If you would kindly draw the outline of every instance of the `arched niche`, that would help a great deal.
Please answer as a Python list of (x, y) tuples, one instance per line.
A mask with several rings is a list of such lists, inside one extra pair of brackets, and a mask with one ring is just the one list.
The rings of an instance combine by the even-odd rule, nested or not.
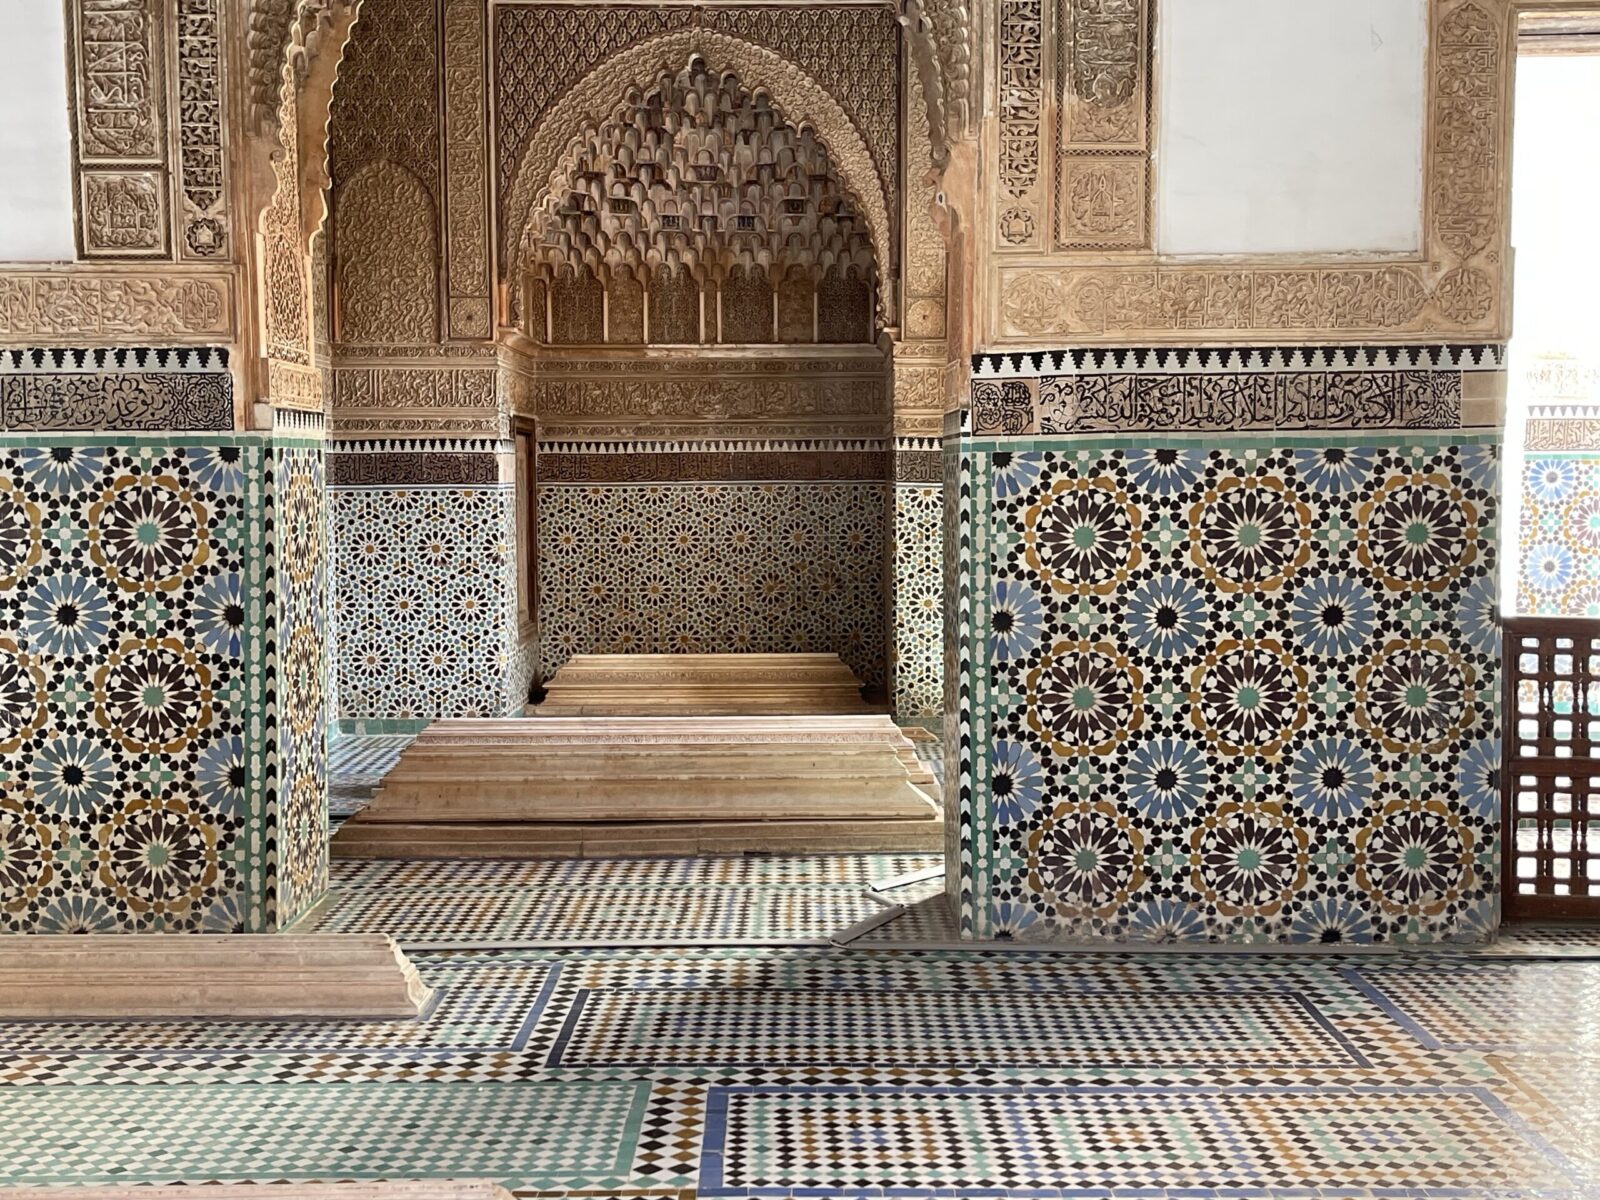
[[(528, 287), (545, 286), (552, 308), (549, 317), (524, 301), (522, 329), (535, 340), (556, 326), (557, 280), (583, 276), (599, 282), (608, 344), (634, 344), (636, 281), (644, 283), (644, 341), (653, 345), (771, 344), (777, 341), (865, 343), (876, 341), (875, 302), (881, 279), (861, 208), (815, 129), (793, 125), (764, 89), (748, 87), (734, 71), (716, 69), (700, 54), (680, 64), (663, 64), (646, 87), (632, 87), (601, 116), (590, 119), (570, 142), (522, 236), (522, 273)], [(777, 311), (771, 280), (785, 279), (790, 309)]]
[(529, 218), (561, 182), (558, 173), (576, 141), (580, 142), (599, 114), (610, 113), (621, 99), (650, 90), (666, 66), (681, 68), (697, 56), (717, 72), (734, 74), (745, 86), (769, 96), (772, 108), (797, 129), (809, 128), (822, 145), (849, 193), (857, 200), (876, 263), (894, 262), (888, 192), (863, 137), (845, 110), (821, 85), (776, 53), (741, 39), (708, 30), (683, 30), (647, 40), (612, 57), (567, 91), (543, 118), (523, 154), (507, 199), (503, 270), (513, 279), (518, 261), (544, 230)]

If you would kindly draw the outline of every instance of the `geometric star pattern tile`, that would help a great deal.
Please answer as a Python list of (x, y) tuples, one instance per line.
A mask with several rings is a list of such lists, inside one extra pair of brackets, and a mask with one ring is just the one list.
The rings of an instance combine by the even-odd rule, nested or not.
[(962, 443), (969, 501), (961, 561), (972, 603), (962, 631), (966, 736), (975, 746), (971, 797), (962, 815), (963, 929), (1027, 941), (1484, 942), (1494, 926), (1498, 855), (1497, 436), (1409, 432), (1397, 444), (1362, 435), (1239, 437), (1221, 445), (1107, 438)]
[(1531, 452), (1523, 462), (1516, 611), (1524, 615), (1547, 615), (1600, 618), (1600, 454), (1589, 452)]
[(502, 716), (521, 708), (527, 693), (516, 681), (522, 651), (517, 631), (514, 538), (515, 491), (510, 486), (414, 487), (339, 487), (329, 489), (333, 555), (334, 665), (339, 720)]
[(316, 923), (318, 933), (382, 931), (409, 945), (435, 941), (494, 940), (603, 942), (617, 940), (767, 941), (824, 938), (882, 910), (860, 885), (772, 888), (755, 884), (653, 888), (599, 887), (523, 888), (490, 892), (441, 889), (416, 896), (380, 892), (336, 893), (335, 902)]
[(401, 753), (415, 738), (409, 734), (351, 735), (336, 736), (329, 747), (329, 768), (330, 782), (337, 782), (350, 787), (376, 787), (383, 777), (396, 763)]
[(1411, 964), (1363, 968), (1350, 972), (1353, 979), (1425, 1045), (1456, 1050), (1554, 1050), (1591, 1057), (1600, 1056), (1600, 1027), (1573, 1022), (1574, 1011), (1600, 1011), (1600, 975), (1586, 974), (1582, 986), (1571, 986), (1572, 975), (1559, 962), (1501, 963), (1417, 966)]
[(409, 946), (438, 942), (530, 941), (587, 944), (610, 941), (739, 942), (823, 940), (883, 910), (885, 901), (871, 897), (865, 887), (938, 864), (935, 856), (881, 855), (798, 858), (743, 857), (506, 863), (334, 862), (330, 904), (313, 920), (316, 932), (384, 932)]
[(943, 600), (942, 581), (943, 539), (943, 492), (939, 485), (894, 485), (893, 489), (894, 527), (889, 549), (894, 620), (889, 632), (893, 682), (893, 709), (900, 719), (940, 715), (943, 708)]
[(574, 653), (637, 652), (836, 652), (869, 688), (885, 687), (885, 485), (873, 482), (638, 485), (542, 485), (538, 491), (540, 672), (547, 679)]
[[(1565, 1018), (1580, 1049), (1595, 1012), (1600, 963), (1412, 957), (1399, 961), (1299, 955), (1143, 956), (1067, 952), (660, 946), (411, 952), (421, 976), (440, 993), (419, 1021), (39, 1022), (0, 1025), (0, 1184), (489, 1177), (528, 1191), (729, 1195), (1104, 1195), (1116, 1189), (1204, 1196), (1581, 1196), (1600, 1186), (1592, 1133), (1583, 1128), (1596, 1062), (1552, 1043), (1553, 1021)], [(824, 876), (849, 887), (908, 868), (907, 858), (835, 860), (748, 860), (632, 863), (632, 880), (672, 878), (681, 886), (795, 886)], [(348, 863), (360, 886), (404, 891), (422, 879), (489, 893), (523, 882), (597, 881), (593, 864)], [(1498, 1010), (1497, 1052), (1471, 1049)]]

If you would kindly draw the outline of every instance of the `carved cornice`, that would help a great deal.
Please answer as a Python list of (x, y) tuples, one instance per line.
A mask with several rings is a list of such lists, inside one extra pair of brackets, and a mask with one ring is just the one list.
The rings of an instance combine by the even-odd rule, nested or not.
[(747, 86), (766, 89), (778, 109), (797, 127), (809, 125), (826, 148), (842, 179), (861, 204), (879, 264), (894, 263), (888, 198), (891, 193), (861, 133), (839, 103), (808, 75), (770, 50), (728, 35), (699, 28), (669, 33), (634, 46), (609, 59), (563, 95), (540, 123), (519, 163), (507, 205), (506, 268), (527, 237), (538, 237), (529, 220), (551, 187), (561, 159), (587, 124), (602, 119), (631, 88), (648, 89), (664, 67), (679, 68), (698, 54), (715, 70), (733, 70)]

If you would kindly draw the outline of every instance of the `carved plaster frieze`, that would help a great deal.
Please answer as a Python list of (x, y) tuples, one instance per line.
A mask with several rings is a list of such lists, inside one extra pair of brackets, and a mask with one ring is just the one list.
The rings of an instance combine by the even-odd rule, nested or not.
[(438, 338), (437, 227), (433, 202), (422, 182), (404, 168), (384, 159), (365, 165), (350, 178), (339, 182), (333, 216), (334, 273), (337, 315), (334, 329), (340, 343), (411, 344), (431, 342)]
[(1588, 415), (1545, 416), (1531, 413), (1525, 425), (1524, 448), (1530, 451), (1600, 451), (1600, 412), (1591, 411)]
[(425, 414), (382, 411), (354, 411), (335, 412), (330, 417), (330, 433), (339, 438), (402, 435), (434, 437), (469, 436), (509, 436), (509, 421), (498, 413), (438, 411)]
[(228, 258), (232, 249), (231, 220), (228, 210), (228, 139), (223, 59), (230, 18), (223, 15), (224, 0), (177, 0), (174, 59), (177, 71), (176, 103), (178, 133), (176, 167), (177, 250), (180, 260), (221, 261)]
[(889, 455), (883, 450), (776, 450), (750, 449), (726, 450), (678, 449), (659, 451), (649, 447), (631, 446), (627, 452), (549, 452), (541, 445), (537, 470), (540, 486), (581, 483), (792, 482), (884, 481), (890, 467)]
[(167, 236), (168, 229), (166, 179), (162, 171), (85, 169), (79, 170), (79, 232), (84, 258), (164, 258), (168, 255)]
[(249, 59), (248, 90), (252, 112), (259, 128), (271, 128), (279, 118), (286, 69), (299, 82), (304, 82), (330, 31), (340, 50), (347, 30), (338, 27), (363, 0), (250, 0), (246, 41)]
[(460, 411), (497, 408), (497, 369), (491, 364), (476, 368), (452, 367), (360, 367), (336, 366), (333, 371), (333, 411), (390, 409), (395, 410), (450, 409)]
[(77, 159), (80, 164), (106, 163), (124, 166), (138, 163), (165, 166), (164, 65), (162, 9), (155, 0), (69, 0), (69, 42), (72, 52), (74, 125)]
[(10, 270), (0, 274), (0, 343), (15, 345), (75, 345), (153, 341), (204, 346), (231, 342), (236, 336), (232, 276), (224, 272), (199, 273), (175, 268), (151, 270), (130, 267), (108, 268), (71, 267), (55, 270)]
[(1192, 432), (1390, 428), (1456, 429), (1462, 424), (1462, 372), (1458, 370), (1364, 371), (1342, 372), (1124, 374), (1085, 373), (1002, 380), (974, 379), (972, 386), (972, 427), (975, 435), (1050, 435), (1131, 431)]
[(971, 69), (972, 47), (972, 7), (963, 0), (902, 0), (900, 11), (915, 74), (920, 81), (919, 98), (929, 129), (933, 162), (942, 168), (948, 160), (950, 142), (968, 135), (973, 114)]
[(324, 372), (319, 368), (273, 359), (268, 361), (268, 401), (275, 408), (320, 412), (324, 410)]
[(947, 255), (944, 238), (934, 219), (934, 210), (940, 203), (932, 135), (928, 122), (923, 81), (917, 72), (907, 72), (906, 83), (904, 138), (906, 148), (907, 176), (905, 183), (906, 208), (903, 225), (904, 251), (902, 256), (903, 336), (909, 339), (943, 340), (947, 332)]

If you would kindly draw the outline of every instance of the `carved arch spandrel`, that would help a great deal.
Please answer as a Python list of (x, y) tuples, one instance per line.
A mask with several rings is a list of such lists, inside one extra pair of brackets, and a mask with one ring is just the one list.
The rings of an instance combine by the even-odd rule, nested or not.
[(244, 141), (244, 205), (241, 226), (255, 231), (258, 254), (254, 275), (263, 321), (261, 328), (241, 330), (244, 352), (238, 356), (241, 391), (277, 406), (318, 410), (326, 400), (312, 327), (312, 244), (327, 219), (328, 135), (333, 89), (364, 0), (252, 0), (247, 37), (249, 97), (253, 119)]
[(842, 179), (861, 204), (878, 263), (894, 262), (887, 190), (861, 133), (839, 103), (804, 72), (775, 53), (737, 38), (707, 30), (687, 30), (666, 34), (631, 47), (603, 63), (558, 100), (538, 126), (517, 169), (508, 207), (507, 229), (520, 232), (502, 247), (502, 269), (509, 278), (532, 216), (554, 184), (562, 158), (587, 125), (601, 120), (631, 88), (648, 89), (665, 64), (679, 65), (697, 54), (716, 70), (735, 72), (748, 87), (762, 89), (795, 127), (809, 126), (826, 148)]

